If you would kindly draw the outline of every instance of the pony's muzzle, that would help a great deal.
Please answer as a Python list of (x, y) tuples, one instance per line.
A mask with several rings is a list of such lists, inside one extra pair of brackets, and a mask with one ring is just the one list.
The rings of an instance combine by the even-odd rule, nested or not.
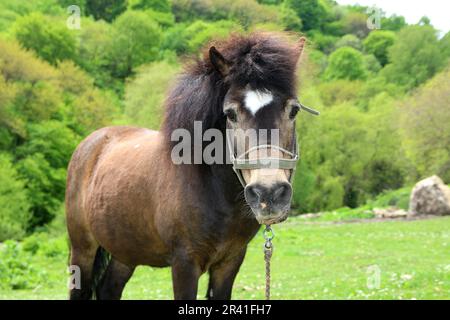
[(246, 186), (244, 192), (245, 198), (255, 215), (257, 220), (261, 223), (268, 224), (276, 223), (286, 220), (289, 211), (292, 195), (292, 188), (290, 184), (286, 182), (278, 182), (268, 186), (258, 183), (252, 183)]

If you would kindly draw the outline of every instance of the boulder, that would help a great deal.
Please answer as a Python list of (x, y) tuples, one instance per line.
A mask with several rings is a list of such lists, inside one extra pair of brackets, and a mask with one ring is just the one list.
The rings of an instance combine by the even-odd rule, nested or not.
[(450, 215), (450, 188), (446, 185), (443, 182), (438, 176), (433, 176), (418, 182), (413, 189), (410, 198), (409, 210), (411, 214), (446, 215)]

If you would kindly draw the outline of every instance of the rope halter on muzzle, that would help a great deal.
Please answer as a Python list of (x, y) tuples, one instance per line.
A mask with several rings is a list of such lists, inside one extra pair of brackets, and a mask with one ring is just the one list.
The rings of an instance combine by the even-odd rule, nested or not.
[[(299, 159), (298, 150), (298, 145), (294, 128), (293, 141), (293, 150), (289, 151), (276, 145), (268, 144), (258, 145), (250, 148), (240, 155), (236, 155), (234, 151), (234, 144), (230, 141), (235, 137), (230, 137), (227, 131), (227, 143), (230, 157), (233, 169), (243, 187), (245, 188), (246, 183), (241, 170), (251, 170), (271, 168), (274, 169), (290, 170), (289, 182), (291, 183), (295, 172), (296, 165)], [(254, 159), (248, 159), (247, 157), (250, 153), (259, 151), (263, 149), (275, 150), (279, 151), (286, 156), (286, 158), (272, 157), (265, 157)], [(298, 103), (300, 110), (304, 110), (314, 115), (320, 115), (318, 111), (302, 105)]]

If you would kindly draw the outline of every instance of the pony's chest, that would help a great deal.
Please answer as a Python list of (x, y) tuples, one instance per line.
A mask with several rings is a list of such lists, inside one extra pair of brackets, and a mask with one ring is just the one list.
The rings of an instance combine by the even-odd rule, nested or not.
[(231, 226), (229, 230), (221, 234), (212, 245), (212, 247), (206, 253), (207, 257), (205, 257), (208, 262), (207, 265), (215, 264), (233, 257), (242, 253), (247, 248), (248, 244), (258, 231), (259, 227), (258, 222), (246, 221), (246, 223), (240, 223), (235, 226)]

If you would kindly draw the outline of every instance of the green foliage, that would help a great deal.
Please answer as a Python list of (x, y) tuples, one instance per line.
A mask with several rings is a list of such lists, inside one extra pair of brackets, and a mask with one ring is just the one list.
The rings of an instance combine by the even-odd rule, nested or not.
[(173, 14), (170, 12), (162, 12), (156, 11), (152, 9), (148, 9), (144, 11), (147, 15), (149, 19), (156, 22), (164, 29), (174, 26), (175, 22), (175, 18)]
[(18, 172), (26, 181), (25, 187), (27, 191), (31, 205), (32, 216), (29, 223), (29, 229), (32, 230), (36, 227), (48, 223), (53, 219), (58, 208), (64, 197), (65, 183), (66, 176), (64, 168), (53, 168), (42, 153), (36, 153), (26, 157), (17, 163)]
[(398, 31), (404, 27), (408, 25), (407, 24), (404, 17), (402, 16), (398, 16), (394, 14), (389, 17), (382, 17), (381, 22), (381, 28), (384, 30)]
[(339, 39), (338, 37), (331, 35), (324, 34), (319, 31), (315, 30), (308, 31), (308, 35), (314, 47), (327, 54), (331, 53), (334, 49), (336, 45), (336, 43)]
[(163, 13), (169, 13), (171, 10), (171, 5), (169, 0), (131, 0), (129, 1), (129, 5), (132, 9), (139, 10), (143, 10), (150, 9)]
[[(93, 80), (70, 61), (65, 61), (54, 67), (36, 58), (32, 52), (25, 51), (16, 43), (1, 40), (0, 45), (0, 113), (0, 129), (0, 146), (11, 153), (14, 164), (12, 168), (6, 164), (11, 176), (0, 182), (0, 190), (9, 190), (8, 179), (13, 179), (17, 173), (17, 184), (11, 183), (11, 188), (21, 188), (22, 194), (15, 189), (10, 198), (26, 195), (22, 202), (24, 211), (18, 212), (20, 205), (15, 210), (18, 226), (11, 225), (10, 219), (4, 218), (1, 223), (2, 235), (10, 229), (5, 231), (7, 221), (10, 228), (17, 228), (16, 234), (8, 236), (20, 238), (23, 234), (18, 227), (28, 231), (51, 221), (59, 209), (64, 198), (66, 168), (71, 155), (80, 139), (89, 132), (111, 122), (117, 106), (108, 95), (93, 87)], [(21, 216), (32, 212), (24, 226)], [(11, 215), (5, 213), (4, 217)]]
[(354, 81), (343, 79), (333, 81), (325, 82), (319, 85), (319, 90), (321, 99), (325, 106), (332, 106), (340, 104), (346, 102), (352, 102), (358, 99), (359, 93), (364, 84), (360, 81)]
[(386, 65), (388, 62), (388, 51), (389, 47), (393, 45), (395, 39), (395, 35), (392, 31), (380, 30), (373, 30), (364, 41), (364, 49), (365, 51), (374, 55), (382, 66)]
[(188, 36), (188, 51), (193, 53), (198, 51), (202, 46), (213, 39), (217, 39), (224, 38), (232, 32), (232, 30), (236, 30), (236, 26), (233, 22), (224, 20), (225, 21), (219, 21), (212, 23), (206, 23), (202, 21), (197, 21), (192, 24), (186, 29), (186, 33)]
[(24, 236), (28, 226), (30, 217), (30, 206), (24, 186), (24, 181), (21, 180), (11, 160), (11, 156), (4, 153), (0, 153), (0, 242), (9, 239), (19, 239)]
[(241, 30), (236, 24), (227, 20), (221, 20), (213, 22), (209, 22), (198, 20), (188, 25), (182, 24), (178, 24), (171, 28), (169, 28), (165, 34), (162, 44), (162, 48), (165, 50), (169, 50), (174, 51), (179, 54), (194, 53), (198, 52), (204, 45), (212, 40), (224, 38), (232, 32)]
[(300, 160), (295, 175), (293, 182), (293, 188), (292, 207), (296, 208), (299, 212), (307, 212), (311, 206), (309, 205), (311, 201), (308, 197), (313, 193), (316, 177), (311, 169), (307, 166), (306, 162)]
[(355, 34), (358, 38), (362, 39), (366, 37), (370, 31), (367, 26), (367, 22), (368, 18), (367, 14), (361, 12), (355, 11), (350, 11), (344, 16), (342, 20), (343, 30), (346, 34)]
[(307, 31), (314, 29), (319, 29), (322, 24), (325, 17), (326, 17), (326, 13), (325, 9), (322, 5), (318, 0), (285, 0), (284, 3), (289, 7), (293, 9), (301, 19), (303, 23), (303, 30)]
[(301, 31), (303, 26), (302, 20), (301, 19), (294, 10), (286, 5), (282, 5), (280, 9), (280, 23), (284, 26), (285, 30), (297, 31)]
[(47, 233), (37, 232), (32, 235), (24, 239), (21, 243), (21, 249), (26, 252), (34, 256), (38, 256), (46, 258), (64, 258), (67, 254), (68, 248), (68, 244), (65, 238), (60, 236), (58, 237), (52, 237)]
[(126, 0), (86, 0), (86, 13), (93, 16), (97, 20), (102, 19), (109, 22), (113, 21), (114, 19), (126, 10), (127, 2)]
[(16, 38), (25, 48), (34, 50), (41, 58), (53, 64), (66, 59), (74, 59), (76, 52), (76, 42), (73, 33), (63, 24), (58, 23), (47, 17), (37, 13), (33, 13), (22, 18), (18, 19), (14, 27), (14, 33)]
[(447, 59), (447, 62), (450, 58), (450, 32), (447, 32), (440, 40), (439, 42), (440, 48), (442, 52)]
[(449, 105), (450, 83), (450, 66), (447, 69), (437, 75), (427, 83), (415, 92), (399, 106), (401, 131), (404, 137), (406, 150), (418, 171), (420, 177), (437, 174), (448, 183), (450, 182), (450, 110)]
[[(21, 17), (29, 14), (33, 12), (39, 12), (44, 14), (55, 15), (62, 15), (65, 13), (64, 9), (57, 5), (55, 5), (57, 1), (55, 0), (36, 0), (32, 1), (0, 1), (0, 32), (5, 31), (11, 27), (15, 20)], [(69, 4), (73, 4), (72, 2)]]
[(383, 69), (383, 74), (388, 80), (398, 84), (404, 86), (408, 89), (415, 87), (422, 83), (444, 67), (445, 60), (444, 56), (439, 47), (436, 31), (430, 26), (421, 26), (415, 25), (406, 27), (399, 31), (396, 41), (388, 50), (388, 55), (390, 63)]
[(330, 80), (335, 79), (347, 79), (352, 80), (361, 79), (365, 79), (367, 75), (367, 71), (366, 66), (364, 62), (364, 58), (362, 53), (350, 47), (342, 47), (333, 52), (329, 57), (329, 63), (327, 68), (324, 74), (326, 79)]
[[(302, 153), (302, 160), (305, 164), (315, 175), (314, 187), (306, 197), (309, 201), (303, 210), (310, 212), (321, 210), (329, 210), (344, 206), (355, 207), (364, 203), (367, 199), (380, 192), (380, 187), (390, 189), (397, 187), (403, 183), (403, 171), (401, 170), (404, 166), (402, 150), (398, 148), (400, 138), (398, 134), (392, 132), (395, 127), (395, 109), (390, 103), (378, 106), (369, 114), (347, 103), (323, 110), (320, 121), (310, 121), (310, 119), (300, 118), (299, 128)], [(368, 177), (377, 175), (377, 167), (372, 167), (372, 163), (383, 163), (388, 170), (374, 184), (374, 180), (368, 181)], [(400, 176), (396, 173), (400, 171)]]
[(260, 4), (254, 0), (238, 0), (230, 2), (226, 2), (221, 0), (172, 0), (172, 11), (177, 21), (190, 22), (201, 19), (202, 20), (224, 20), (226, 19), (236, 21), (240, 27), (247, 29), (253, 25), (261, 23), (277, 22), (280, 18), (278, 8), (274, 6)]
[(362, 49), (362, 43), (360, 39), (354, 35), (352, 34), (349, 34), (345, 35), (338, 40), (335, 45), (336, 49), (343, 47), (351, 47), (357, 50), (361, 51)]
[(31, 255), (21, 249), (21, 245), (8, 239), (0, 248), (0, 289), (11, 289), (15, 290), (24, 289), (33, 289), (44, 281), (46, 273), (42, 270), (40, 270), (31, 264)]
[(134, 78), (127, 83), (125, 93), (125, 108), (124, 113), (134, 124), (154, 129), (158, 129), (163, 115), (163, 101), (169, 85), (170, 81), (172, 81), (179, 70), (179, 66), (170, 64), (164, 61), (151, 63), (150, 65), (141, 67)]
[(374, 199), (368, 202), (368, 206), (372, 208), (377, 208), (396, 207), (401, 209), (408, 210), (409, 206), (410, 195), (413, 187), (406, 187), (396, 190), (387, 190), (381, 193)]
[(113, 24), (114, 29), (113, 36), (114, 41), (109, 55), (109, 66), (112, 70), (111, 74), (115, 77), (124, 78), (132, 74), (134, 68), (141, 64), (152, 61), (157, 59), (158, 55), (158, 47), (161, 41), (161, 29), (157, 23), (148, 19), (147, 15), (143, 12), (139, 11), (127, 11), (116, 19)]

